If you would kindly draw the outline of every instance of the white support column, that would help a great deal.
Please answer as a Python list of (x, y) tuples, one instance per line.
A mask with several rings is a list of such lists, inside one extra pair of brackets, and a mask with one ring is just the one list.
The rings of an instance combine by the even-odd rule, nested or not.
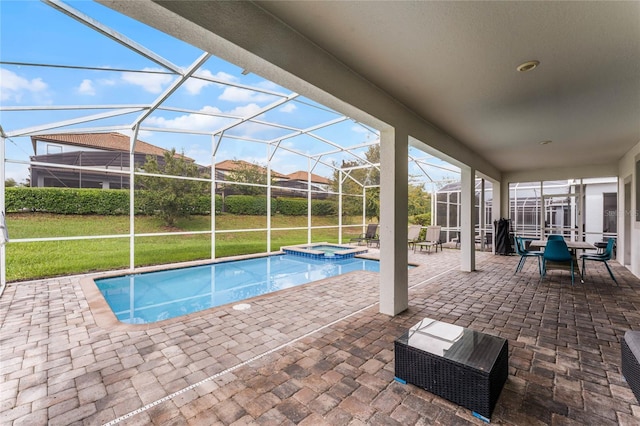
[(486, 224), (485, 209), (486, 209), (485, 202), (485, 181), (483, 177), (481, 180), (480, 198), (479, 203), (479, 222), (480, 232), (481, 250), (484, 251), (486, 246), (485, 237), (486, 232), (485, 231)]
[(307, 181), (307, 244), (311, 244), (312, 240), (312, 233), (311, 229), (312, 225), (312, 208), (311, 175), (311, 161), (310, 157), (307, 157), (307, 174), (308, 172)]
[(462, 167), (461, 170), (461, 266), (462, 271), (470, 272), (475, 270), (475, 229), (474, 225), (475, 199), (475, 169), (467, 167)]
[(267, 253), (271, 253), (271, 155), (270, 151), (271, 147), (267, 145), (267, 191), (266, 196), (267, 210), (266, 214), (267, 220)]
[(338, 234), (339, 232), (338, 239), (339, 243), (342, 244), (342, 229), (343, 223), (342, 219), (343, 215), (343, 203), (342, 196), (343, 176), (343, 172), (341, 169), (339, 172), (339, 177), (338, 200)]
[(381, 160), (380, 193), (380, 257), (381, 261), (380, 270), (380, 312), (387, 315), (394, 316), (408, 308), (408, 267), (407, 232), (408, 220), (407, 216), (408, 204), (408, 134), (394, 130), (385, 130), (381, 132), (380, 153)]
[(135, 270), (135, 147), (139, 128), (136, 124), (131, 132), (130, 137), (129, 166), (129, 183), (130, 207), (129, 216), (130, 222), (130, 270)]
[[(2, 224), (1, 222), (2, 229), (0, 229), (1, 234), (0, 237), (0, 294), (1, 296), (6, 285), (6, 247), (7, 239), (4, 235), (8, 235), (5, 218), (6, 201), (5, 200), (5, 187), (4, 183), (6, 178), (5, 170), (6, 170), (5, 156), (6, 158), (5, 145), (6, 138), (0, 136), (0, 177), (2, 181), (2, 185), (0, 187), (0, 209)], [(4, 133), (0, 127), (0, 131), (3, 135)]]

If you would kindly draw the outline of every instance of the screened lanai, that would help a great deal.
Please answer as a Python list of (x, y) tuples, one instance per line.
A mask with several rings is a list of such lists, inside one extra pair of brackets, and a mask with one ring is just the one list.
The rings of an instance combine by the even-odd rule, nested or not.
[[(379, 221), (377, 207), (380, 181), (379, 130), (348, 117), (270, 81), (93, 2), (46, 1), (3, 4), (1, 65), (3, 97), (0, 109), (1, 177), (10, 187), (0, 193), (1, 209), (8, 212), (4, 225), (7, 232), (2, 249), (2, 281), (29, 278), (20, 271), (23, 264), (37, 264), (44, 274), (57, 275), (57, 253), (94, 252), (96, 262), (87, 269), (132, 268), (156, 262), (183, 261), (251, 252), (272, 252), (293, 238), (302, 243), (329, 239), (342, 242), (362, 232), (366, 223)], [(113, 192), (120, 203), (116, 209), (119, 220), (72, 226), (63, 225), (33, 198), (33, 191), (52, 191), (50, 197), (61, 197), (56, 204), (75, 203), (55, 192), (61, 189), (98, 199), (86, 203), (105, 205), (106, 201), (90, 191)], [(175, 224), (152, 229), (142, 218), (144, 198), (135, 189), (157, 187), (159, 181), (161, 187), (181, 187), (182, 208), (202, 216), (192, 227)], [(414, 147), (409, 148), (407, 163), (410, 184), (427, 197), (448, 181), (459, 179), (459, 169)], [(264, 217), (260, 223), (222, 221), (231, 208), (229, 194), (260, 197), (259, 213)], [(280, 213), (289, 197), (303, 203), (296, 221), (280, 221)], [(242, 235), (253, 242), (229, 252), (217, 250), (222, 243), (233, 241), (234, 235)], [(46, 35), (32, 29), (45, 21), (68, 30)], [(170, 151), (183, 167), (170, 169), (165, 154)], [(161, 250), (174, 251), (180, 256), (159, 259), (153, 254)], [(97, 211), (68, 208), (67, 214), (91, 215)], [(325, 217), (314, 214), (325, 202), (332, 202)], [(242, 166), (240, 171), (222, 169), (228, 162)], [(32, 24), (26, 27), (18, 17), (28, 14)], [(160, 165), (153, 169), (150, 159)]]

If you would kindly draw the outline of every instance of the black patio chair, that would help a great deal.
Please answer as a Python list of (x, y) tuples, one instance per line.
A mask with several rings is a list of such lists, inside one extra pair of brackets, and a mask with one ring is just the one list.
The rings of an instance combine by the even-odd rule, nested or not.
[(378, 241), (377, 234), (378, 224), (368, 224), (366, 232), (357, 237), (350, 239), (350, 243), (356, 242), (359, 244), (363, 242), (368, 245), (370, 242), (374, 242)]

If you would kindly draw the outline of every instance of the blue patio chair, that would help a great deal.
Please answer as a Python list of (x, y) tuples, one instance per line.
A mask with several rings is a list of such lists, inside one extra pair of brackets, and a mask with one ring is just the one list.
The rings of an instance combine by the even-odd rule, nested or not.
[(550, 234), (547, 239), (548, 241), (557, 240), (564, 240), (564, 237), (562, 235), (556, 234)]
[(524, 238), (515, 236), (514, 238), (516, 254), (521, 256), (515, 272), (514, 274), (521, 271), (528, 257), (536, 257), (538, 262), (539, 273), (543, 272), (542, 271), (541, 266), (541, 258), (544, 252), (540, 251), (532, 251), (525, 249)]
[(570, 266), (572, 286), (574, 283), (574, 267), (573, 256), (570, 252), (564, 239), (560, 240), (548, 240), (543, 255), (541, 280), (546, 274), (547, 262), (560, 263), (568, 263)]
[(618, 284), (616, 279), (613, 274), (607, 261), (611, 259), (613, 254), (613, 251), (616, 239), (615, 238), (611, 238), (607, 241), (607, 245), (602, 254), (584, 254), (581, 256), (582, 264), (581, 277), (584, 278), (585, 264), (585, 260), (595, 261), (604, 263), (611, 277), (616, 284)]

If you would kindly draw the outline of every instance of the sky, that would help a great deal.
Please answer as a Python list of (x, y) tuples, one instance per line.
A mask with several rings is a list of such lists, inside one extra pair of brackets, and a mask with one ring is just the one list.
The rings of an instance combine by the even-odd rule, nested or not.
[[(47, 4), (36, 1), (0, 0), (0, 125), (9, 137), (6, 141), (6, 177), (21, 182), (28, 177), (28, 157), (34, 154), (30, 138), (21, 134), (32, 132), (107, 130), (125, 133), (142, 113), (140, 106), (153, 104), (178, 77), (170, 68), (186, 69), (197, 61), (205, 52), (94, 2), (86, 1), (66, 1), (67, 5), (141, 46), (140, 50), (151, 52), (161, 60), (154, 61), (109, 38)], [(240, 159), (266, 166), (268, 156), (272, 155), (271, 168), (285, 175), (317, 164), (305, 155), (315, 156), (335, 150), (335, 145), (348, 148), (378, 141), (378, 132), (301, 96), (282, 103), (293, 92), (252, 73), (243, 76), (241, 68), (211, 55), (195, 74), (215, 80), (190, 78), (162, 103), (164, 110), (154, 110), (143, 122), (138, 139), (168, 149), (175, 148), (203, 166), (228, 159)], [(332, 169), (324, 164), (339, 164), (344, 160), (354, 160), (352, 155), (343, 152), (323, 155), (312, 172), (331, 178)], [(273, 141), (295, 132), (339, 119), (344, 121), (313, 131), (314, 137), (305, 134), (283, 140), (276, 151), (259, 141)], [(254, 116), (257, 121), (244, 123), (228, 130), (218, 146), (212, 133), (238, 121), (237, 117)], [(435, 179), (457, 177), (455, 173), (429, 168), (429, 175)], [(410, 155), (420, 158), (430, 157), (412, 148)], [(424, 175), (419, 169), (410, 167), (410, 175)], [(353, 151), (358, 155), (364, 156), (366, 146)], [(279, 105), (265, 112), (263, 108), (280, 101)], [(83, 124), (76, 121), (82, 117), (92, 118)], [(452, 168), (438, 159), (435, 164)]]

